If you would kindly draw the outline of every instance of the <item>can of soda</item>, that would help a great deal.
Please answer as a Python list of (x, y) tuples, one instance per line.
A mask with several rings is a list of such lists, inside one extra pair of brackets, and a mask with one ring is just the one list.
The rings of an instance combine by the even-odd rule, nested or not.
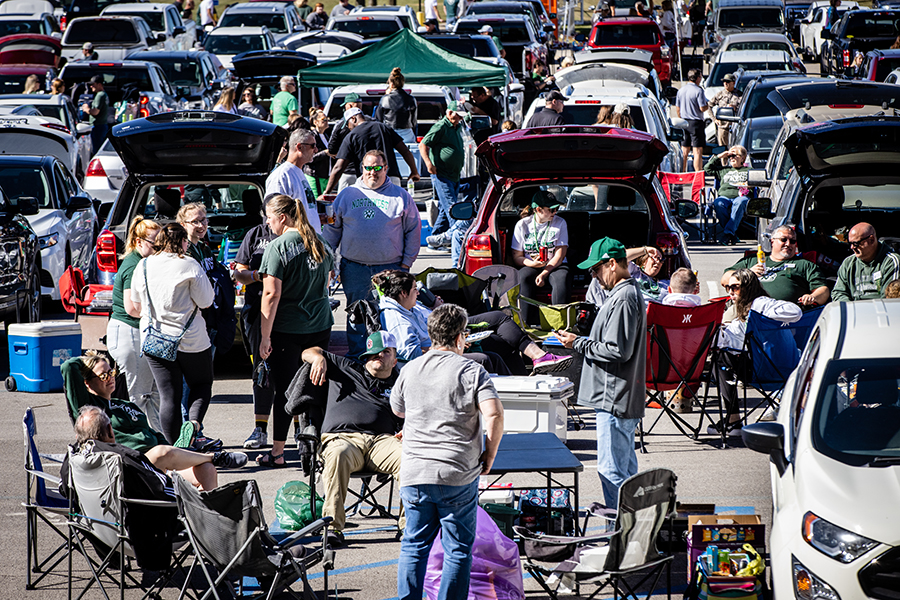
[(548, 261), (549, 249), (550, 248), (544, 247), (540, 247), (539, 250), (539, 260), (540, 262), (544, 262)]

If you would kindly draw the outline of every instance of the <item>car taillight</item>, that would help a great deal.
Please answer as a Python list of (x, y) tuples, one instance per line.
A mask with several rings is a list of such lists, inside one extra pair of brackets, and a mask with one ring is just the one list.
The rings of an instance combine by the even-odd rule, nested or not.
[(465, 267), (467, 273), (473, 273), (478, 269), (492, 264), (491, 239), (489, 235), (483, 234), (470, 236), (467, 240), (466, 245), (466, 254)]
[(110, 232), (105, 230), (97, 237), (97, 261), (98, 269), (105, 272), (113, 273), (117, 272), (117, 254), (116, 249), (117, 241), (114, 235)]
[(851, 61), (850, 57), (850, 53), (849, 50), (843, 50), (843, 64), (844, 68), (849, 66)]
[(66, 127), (60, 124), (48, 123), (42, 123), (41, 126), (51, 129), (69, 134), (70, 130)]
[(139, 106), (138, 117), (143, 118), (149, 116), (149, 110), (148, 106), (149, 102), (149, 97), (145, 95), (141, 95), (139, 101)]
[(575, 100), (574, 104), (578, 105), (585, 104), (600, 104), (603, 102), (600, 100)]
[(67, 22), (66, 16), (64, 14), (60, 19), (60, 27), (61, 31), (65, 31)]
[(88, 177), (108, 177), (103, 167), (102, 163), (99, 158), (94, 158), (90, 163), (85, 176)]
[(862, 104), (828, 104), (829, 108), (834, 109), (861, 109), (865, 106)]
[(680, 245), (679, 238), (677, 233), (659, 233), (656, 237), (656, 246), (664, 256), (673, 256), (678, 254)]

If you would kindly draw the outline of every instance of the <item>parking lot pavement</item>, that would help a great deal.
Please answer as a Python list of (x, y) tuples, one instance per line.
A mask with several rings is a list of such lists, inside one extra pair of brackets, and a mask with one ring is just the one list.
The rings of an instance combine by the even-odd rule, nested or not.
[[(647, 440), (648, 454), (638, 454), (639, 468), (666, 467), (678, 474), (678, 499), (685, 503), (715, 503), (720, 512), (760, 514), (766, 524), (771, 520), (768, 458), (743, 448), (739, 438), (732, 438), (735, 447), (720, 451), (714, 438), (704, 435), (696, 442), (679, 435), (665, 417)], [(28, 406), (34, 407), (38, 422), (38, 443), (42, 452), (61, 452), (72, 436), (62, 393), (32, 394), (3, 392), (4, 418), (0, 427), (0, 529), (6, 536), (0, 548), (0, 590), (8, 597), (36, 600), (52, 600), (66, 597), (65, 577), (49, 576), (40, 590), (25, 592), (25, 518), (21, 503), (24, 493), (21, 417)], [(349, 545), (339, 550), (329, 584), (340, 599), (383, 600), (396, 598), (396, 566), (400, 548), (389, 520), (351, 516), (346, 534)], [(206, 431), (224, 440), (228, 448), (237, 449), (253, 428), (248, 366), (235, 355), (218, 364), (213, 400), (206, 422)], [(596, 469), (596, 448), (592, 413), (581, 409), (587, 428), (568, 431), (568, 446), (585, 466), (580, 479), (582, 507), (603, 499)], [(703, 299), (723, 294), (720, 288), (714, 292), (706, 282), (717, 283), (722, 270), (737, 260), (750, 245), (726, 248), (689, 244), (694, 267), (699, 271)], [(257, 480), (265, 501), (264, 511), (269, 522), (275, 521), (274, 500), (277, 490), (288, 480), (304, 480), (298, 469), (263, 470), (251, 462), (245, 469), (220, 473), (221, 483), (250, 477)], [(448, 266), (449, 254), (424, 251), (416, 265), (417, 271), (430, 265)], [(673, 583), (675, 590), (683, 589), (686, 581), (684, 553), (676, 561)], [(528, 599), (547, 597), (527, 575), (525, 585)], [(543, 480), (532, 475), (511, 478), (516, 484), (541, 486)], [(343, 313), (341, 308), (336, 315), (340, 320), (334, 331), (343, 330)], [(296, 463), (296, 450), (288, 448), (287, 460)], [(320, 591), (322, 583), (318, 573), (313, 580), (314, 587)], [(162, 597), (177, 597), (177, 591), (168, 589)], [(648, 410), (648, 418), (655, 418), (658, 410)], [(126, 596), (140, 598), (133, 589)], [(5, 349), (6, 337), (0, 333), (0, 339)], [(94, 590), (87, 597), (101, 597)], [(43, 536), (42, 546), (52, 541)], [(396, 491), (392, 505), (397, 505)]]

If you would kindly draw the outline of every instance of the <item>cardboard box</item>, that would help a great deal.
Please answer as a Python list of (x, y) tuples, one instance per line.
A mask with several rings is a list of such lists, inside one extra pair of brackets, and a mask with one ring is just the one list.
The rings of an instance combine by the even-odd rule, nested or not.
[(758, 515), (690, 515), (688, 519), (687, 553), (688, 557), (688, 579), (698, 556), (704, 552), (708, 546), (714, 545), (721, 549), (732, 551), (739, 551), (745, 542), (753, 546), (760, 554), (765, 555), (765, 526)]

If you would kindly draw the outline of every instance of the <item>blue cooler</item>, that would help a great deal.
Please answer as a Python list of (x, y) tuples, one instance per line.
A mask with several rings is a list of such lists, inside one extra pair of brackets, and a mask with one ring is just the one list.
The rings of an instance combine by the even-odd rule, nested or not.
[(39, 323), (11, 324), (8, 329), (10, 377), (15, 380), (16, 390), (26, 392), (43, 392), (62, 391), (64, 386), (60, 368), (63, 363), (70, 358), (80, 356), (82, 347), (82, 332), (80, 323), (69, 321), (44, 321)]

